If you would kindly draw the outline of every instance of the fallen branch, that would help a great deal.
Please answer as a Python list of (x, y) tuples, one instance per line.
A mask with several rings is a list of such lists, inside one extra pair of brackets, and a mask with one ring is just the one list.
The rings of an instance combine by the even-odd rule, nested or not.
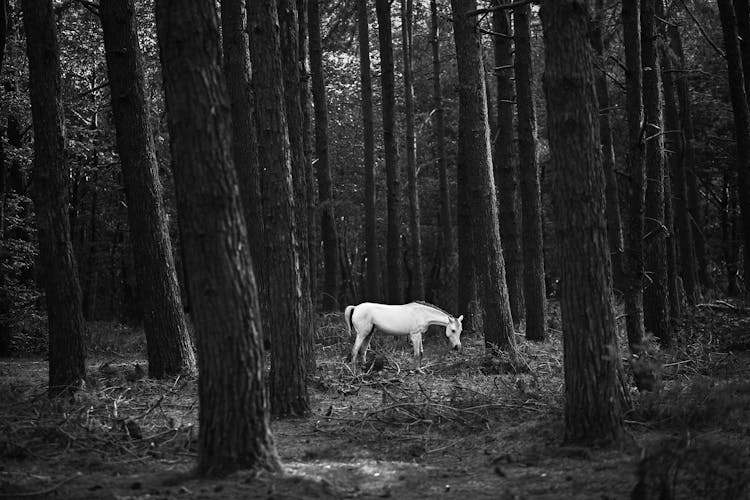
[(662, 367), (665, 368), (673, 366), (678, 366), (684, 364), (691, 363), (695, 360), (689, 359), (687, 360), (686, 360), (675, 362), (664, 364), (663, 363)]
[(712, 309), (710, 310), (726, 311), (739, 312), (740, 310), (738, 307), (724, 301), (717, 301), (713, 303), (709, 303), (697, 304), (696, 307), (701, 308)]

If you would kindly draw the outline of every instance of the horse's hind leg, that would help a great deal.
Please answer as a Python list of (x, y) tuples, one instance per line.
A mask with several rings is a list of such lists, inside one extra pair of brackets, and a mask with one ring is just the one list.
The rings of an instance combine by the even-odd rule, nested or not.
[(374, 335), (375, 328), (374, 324), (372, 328), (363, 341), (360, 350), (361, 355), (363, 364), (367, 363), (366, 357), (370, 344), (372, 338)]
[[(354, 345), (352, 350), (351, 359), (351, 365), (352, 371), (355, 375), (357, 372), (357, 360), (359, 351), (366, 339), (370, 338), (365, 336), (365, 334), (361, 333), (359, 329), (355, 327), (356, 333), (357, 331)], [(369, 344), (369, 339), (367, 343)]]

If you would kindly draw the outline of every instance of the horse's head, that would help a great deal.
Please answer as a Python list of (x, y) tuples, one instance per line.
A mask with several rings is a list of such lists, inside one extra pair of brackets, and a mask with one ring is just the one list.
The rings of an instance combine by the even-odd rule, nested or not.
[(451, 345), (454, 350), (459, 350), (461, 346), (460, 336), (462, 332), (462, 324), (463, 314), (457, 318), (450, 317), (447, 325), (446, 326), (446, 335)]

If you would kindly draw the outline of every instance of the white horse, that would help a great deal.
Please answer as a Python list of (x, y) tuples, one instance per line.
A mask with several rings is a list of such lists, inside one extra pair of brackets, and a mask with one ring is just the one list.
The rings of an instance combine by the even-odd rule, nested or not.
[(418, 371), (421, 371), (421, 361), (423, 352), (422, 337), (430, 325), (437, 325), (444, 326), (446, 335), (453, 349), (458, 350), (461, 346), (460, 336), (462, 331), (462, 323), (463, 315), (456, 318), (439, 308), (431, 304), (423, 302), (413, 302), (401, 305), (386, 305), (377, 303), (365, 302), (356, 306), (350, 305), (345, 308), (345, 318), (350, 337), (354, 329), (356, 337), (352, 351), (352, 370), (356, 373), (357, 354), (361, 352), (362, 360), (365, 361), (371, 338), (376, 328), (383, 333), (400, 336), (408, 336), (412, 342), (414, 355), (418, 362)]

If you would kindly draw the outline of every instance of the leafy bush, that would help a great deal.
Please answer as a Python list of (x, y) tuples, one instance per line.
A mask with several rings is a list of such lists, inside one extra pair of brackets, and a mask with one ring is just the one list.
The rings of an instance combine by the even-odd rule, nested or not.
[(38, 354), (45, 352), (47, 348), (46, 329), (46, 315), (44, 311), (43, 296), (34, 279), (34, 264), (38, 257), (38, 247), (36, 239), (36, 230), (32, 224), (33, 212), (31, 200), (26, 196), (10, 193), (6, 197), (5, 237), (0, 243), (0, 327), (5, 335), (3, 349), (7, 351), (3, 354), (16, 356)]

